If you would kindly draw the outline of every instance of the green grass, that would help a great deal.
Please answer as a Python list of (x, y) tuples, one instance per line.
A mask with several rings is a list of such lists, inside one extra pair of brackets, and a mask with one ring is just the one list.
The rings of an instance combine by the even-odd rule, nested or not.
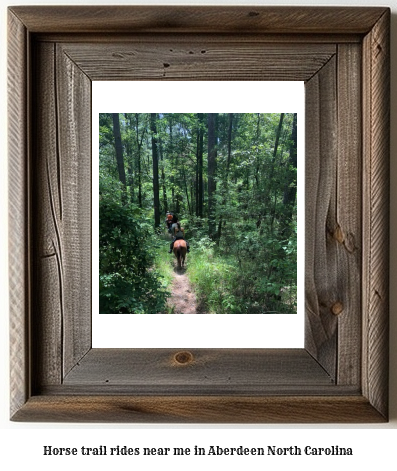
[(236, 265), (224, 257), (220, 257), (216, 256), (213, 246), (207, 242), (196, 246), (193, 242), (193, 247), (190, 253), (188, 269), (186, 272), (195, 290), (199, 305), (209, 314), (236, 313), (241, 312), (236, 299), (233, 293), (233, 280), (235, 279)]
[(165, 290), (169, 290), (170, 285), (173, 279), (173, 271), (174, 265), (173, 260), (173, 256), (168, 253), (170, 242), (169, 238), (165, 240), (159, 240), (158, 246), (156, 250), (155, 263), (153, 268), (160, 274), (162, 280), (162, 284)]
[(199, 306), (201, 311), (210, 314), (226, 314), (281, 313), (296, 312), (296, 287), (278, 289), (276, 294), (281, 294), (280, 298), (275, 297), (272, 292), (274, 288), (269, 280), (258, 277), (257, 270), (253, 269), (251, 261), (239, 263), (235, 257), (217, 253), (215, 244), (205, 238), (198, 242), (192, 241), (192, 247), (188, 263), (188, 269), (186, 273), (194, 287)]

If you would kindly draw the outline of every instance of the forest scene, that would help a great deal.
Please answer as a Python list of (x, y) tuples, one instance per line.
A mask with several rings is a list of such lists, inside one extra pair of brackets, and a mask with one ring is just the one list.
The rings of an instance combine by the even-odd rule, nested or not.
[[(100, 113), (99, 118), (99, 308), (101, 314), (181, 314), (185, 313), (208, 314), (284, 314), (297, 312), (297, 113)], [(166, 222), (167, 211), (174, 216), (173, 234), (179, 233), (173, 253), (170, 248), (173, 239)], [(190, 248), (184, 261), (177, 259), (180, 252), (177, 246), (183, 236)]]

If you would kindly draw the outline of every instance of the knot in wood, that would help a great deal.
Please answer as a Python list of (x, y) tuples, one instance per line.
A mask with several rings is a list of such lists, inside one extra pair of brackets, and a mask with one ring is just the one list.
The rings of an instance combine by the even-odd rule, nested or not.
[(332, 313), (337, 316), (341, 314), (344, 308), (342, 303), (340, 302), (335, 302), (331, 308)]
[(344, 234), (340, 226), (338, 225), (335, 230), (333, 235), (334, 239), (335, 239), (341, 244), (343, 243), (345, 238), (344, 235)]
[(189, 351), (183, 351), (175, 354), (174, 359), (178, 364), (187, 364), (192, 362), (194, 357), (193, 356)]

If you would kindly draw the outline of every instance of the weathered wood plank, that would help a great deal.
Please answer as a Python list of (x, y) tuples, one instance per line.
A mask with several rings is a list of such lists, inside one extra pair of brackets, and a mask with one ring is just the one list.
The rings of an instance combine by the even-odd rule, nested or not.
[(336, 120), (336, 60), (334, 56), (306, 85), (306, 123), (305, 202), (305, 289), (306, 323), (305, 345), (308, 350), (323, 366), (331, 376), (335, 379), (337, 350), (337, 320), (332, 308), (337, 300), (337, 268), (335, 254), (336, 241), (329, 237), (329, 227), (334, 225), (336, 214), (335, 206), (337, 149)]
[(385, 10), (381, 7), (330, 7), (270, 6), (266, 7), (200, 6), (108, 6), (104, 8), (100, 6), (60, 6), (54, 7), (38, 6), (34, 7), (18, 6), (11, 9), (16, 13), (32, 32), (80, 32), (93, 33), (108, 32), (123, 33), (127, 32), (156, 33), (167, 32), (190, 33), (206, 33), (213, 32), (218, 34), (227, 33), (258, 32), (262, 34), (283, 33), (324, 34), (347, 33), (367, 33)]
[(336, 240), (337, 262), (337, 298), (335, 302), (336, 309), (334, 314), (338, 319), (338, 337), (337, 384), (360, 384), (361, 378), (362, 343), (361, 338), (361, 325), (362, 307), (361, 303), (362, 237), (362, 134), (361, 126), (362, 118), (361, 91), (361, 47), (357, 45), (339, 45), (338, 50), (338, 88), (337, 92), (338, 114), (337, 134), (338, 145), (336, 193), (336, 217), (333, 226), (329, 228), (330, 235)]
[(340, 397), (349, 395), (354, 396), (361, 395), (360, 389), (355, 386), (335, 386), (335, 384), (284, 384), (282, 385), (269, 383), (264, 385), (252, 384), (240, 384), (236, 386), (231, 390), (229, 384), (188, 384), (184, 385), (178, 384), (167, 384), (166, 389), (162, 383), (157, 385), (149, 384), (137, 384), (132, 386), (127, 384), (113, 385), (105, 384), (92, 386), (88, 384), (70, 385), (69, 384), (44, 386), (38, 391), (36, 395), (51, 396), (82, 395), (91, 395), (95, 396), (104, 395), (113, 396), (117, 395), (152, 396), (198, 396), (212, 396), (216, 395), (233, 396), (268, 397), (272, 396), (276, 397), (283, 396), (338, 396)]
[(252, 397), (198, 396), (192, 397), (175, 395), (171, 397), (165, 396), (148, 397), (126, 396), (65, 396), (50, 397), (42, 396), (32, 398), (14, 417), (13, 421), (68, 422), (77, 422), (104, 423), (108, 422), (147, 423), (295, 423), (371, 423), (384, 422), (384, 418), (373, 408), (367, 400), (359, 396), (329, 397), (288, 396), (280, 397)]
[(37, 263), (35, 274), (40, 276), (40, 283), (36, 288), (37, 309), (40, 305), (40, 316), (35, 317), (35, 324), (32, 328), (32, 345), (34, 361), (32, 371), (34, 380), (32, 387), (33, 392), (38, 391), (42, 384), (53, 384), (58, 385), (62, 383), (62, 351), (63, 347), (62, 340), (62, 311), (60, 301), (60, 295), (62, 288), (62, 280), (59, 273), (60, 269), (59, 261), (56, 253), (48, 256), (43, 256)]
[(11, 363), (10, 380), (10, 409), (12, 415), (25, 403), (29, 395), (30, 388), (29, 365), (30, 361), (29, 342), (29, 324), (30, 302), (29, 298), (30, 282), (30, 251), (29, 240), (30, 222), (28, 218), (29, 196), (27, 190), (29, 186), (29, 168), (27, 159), (28, 139), (28, 90), (26, 58), (29, 50), (29, 43), (26, 29), (14, 14), (9, 11), (8, 18), (8, 122), (8, 158), (9, 174), (8, 178), (9, 190), (9, 293), (10, 319), (10, 359)]
[(387, 416), (388, 406), (388, 357), (389, 335), (388, 323), (389, 311), (389, 151), (390, 140), (389, 131), (390, 107), (390, 39), (389, 34), (390, 12), (386, 11), (370, 33), (364, 39), (363, 55), (364, 63), (363, 90), (364, 121), (363, 125), (364, 143), (364, 192), (363, 231), (365, 242), (363, 253), (363, 324), (364, 346), (362, 370), (364, 393), (381, 413)]
[(35, 354), (35, 361), (33, 365), (33, 374), (35, 381), (34, 389), (40, 384), (60, 384), (62, 379), (63, 322), (62, 277), (62, 245), (61, 230), (59, 222), (60, 202), (58, 175), (59, 167), (58, 154), (55, 82), (55, 70), (54, 65), (55, 49), (53, 44), (38, 44), (33, 48), (36, 66), (33, 84), (33, 94), (35, 98), (33, 127), (34, 141), (33, 145), (34, 163), (32, 175), (34, 183), (32, 202), (32, 211), (35, 215), (33, 222), (34, 246), (33, 273), (33, 284), (32, 294), (33, 298), (32, 349)]
[(35, 52), (37, 67), (34, 78), (36, 106), (35, 127), (35, 190), (32, 210), (36, 213), (34, 227), (36, 254), (34, 267), (37, 284), (34, 290), (35, 303), (34, 348), (37, 353), (36, 376), (37, 384), (60, 384), (63, 377), (91, 347), (90, 318), (91, 300), (91, 248), (90, 243), (91, 209), (90, 95), (91, 85), (89, 79), (61, 52), (57, 54), (56, 45), (49, 43), (38, 43)]
[(295, 80), (308, 81), (336, 52), (336, 45), (298, 44), (262, 44), (259, 49), (255, 42), (243, 44), (239, 42), (203, 41), (198, 43), (186, 41), (182, 44), (168, 39), (167, 35), (163, 36), (156, 45), (142, 39), (125, 44), (64, 44), (64, 53), (70, 57), (92, 80), (248, 80)]
[(333, 385), (333, 380), (315, 360), (303, 349), (194, 349), (182, 355), (187, 360), (180, 363), (178, 359), (181, 354), (177, 349), (93, 349), (82, 359), (66, 377), (64, 381), (64, 385), (84, 385), (101, 386), (130, 385), (132, 389), (136, 386), (145, 385), (154, 392), (161, 384), (166, 390), (169, 386), (190, 387), (194, 386), (197, 390), (223, 385), (232, 393), (243, 386), (257, 391), (269, 384), (283, 388), (288, 385)]
[(56, 47), (56, 55), (57, 127), (58, 131), (59, 165), (58, 182), (61, 198), (62, 210), (59, 215), (62, 241), (63, 311), (64, 344), (63, 357), (64, 376), (91, 347), (91, 181), (91, 81), (62, 51), (62, 47)]
[(72, 34), (55, 32), (43, 33), (35, 33), (35, 40), (42, 42), (53, 42), (59, 44), (86, 44), (88, 40), (94, 44), (98, 43), (115, 45), (120, 44), (146, 43), (154, 45), (166, 41), (179, 45), (188, 43), (193, 45), (197, 45), (201, 43), (210, 43), (216, 40), (223, 43), (238, 44), (246, 44), (253, 43), (257, 46), (265, 44), (315, 44), (329, 46), (344, 43), (354, 43), (361, 44), (363, 33), (352, 33), (336, 34), (331, 32), (325, 36), (319, 33), (305, 35), (296, 33), (276, 34), (278, 33), (261, 34), (258, 32), (242, 32), (237, 35), (229, 33), (217, 33), (216, 36), (212, 33), (188, 34), (178, 34), (177, 32), (157, 33), (152, 34), (127, 32), (107, 33), (98, 32), (94, 34), (90, 33), (79, 33), (77, 32)]

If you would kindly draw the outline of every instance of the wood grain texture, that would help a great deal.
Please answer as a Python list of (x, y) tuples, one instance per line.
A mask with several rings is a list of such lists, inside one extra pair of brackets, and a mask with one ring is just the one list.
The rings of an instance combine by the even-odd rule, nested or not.
[(28, 147), (28, 128), (26, 117), (28, 110), (28, 99), (27, 66), (26, 61), (29, 46), (26, 29), (11, 12), (8, 16), (8, 36), (10, 45), (8, 51), (8, 124), (9, 206), (9, 283), (10, 291), (9, 295), (10, 311), (10, 354), (11, 368), (10, 381), (11, 397), (10, 404), (11, 414), (15, 413), (28, 399), (30, 391), (29, 365), (30, 361), (29, 340), (29, 314), (30, 310), (29, 295), (29, 232), (30, 228), (28, 207), (29, 203), (29, 195), (27, 191), (29, 186)]
[(133, 32), (148, 33), (207, 33), (212, 32), (217, 34), (228, 33), (238, 34), (245, 32), (264, 34), (281, 33), (291, 34), (296, 33), (308, 34), (317, 33), (323, 34), (350, 33), (367, 33), (384, 12), (382, 7), (365, 8), (333, 7), (245, 7), (161, 6), (134, 7), (133, 13), (129, 6), (90, 6), (72, 7), (68, 6), (50, 7), (39, 7), (18, 6), (11, 9), (32, 32), (102, 33), (129, 33)]
[[(59, 215), (59, 223), (62, 229), (63, 261), (63, 275), (64, 281), (62, 297), (64, 301), (64, 344), (63, 359), (64, 377), (91, 347), (91, 182), (91, 80), (57, 46), (56, 51), (57, 117), (59, 163), (61, 167), (58, 176), (63, 206), (62, 211)], [(57, 175), (53, 174), (53, 180), (56, 181)]]
[(35, 376), (37, 384), (60, 384), (63, 377), (91, 347), (90, 318), (91, 298), (91, 198), (90, 101), (91, 82), (53, 43), (38, 43), (35, 47), (35, 56), (37, 64), (34, 95), (36, 100), (35, 131), (35, 186), (34, 197), (35, 219), (34, 296), (35, 308), (34, 348), (38, 359)]
[(337, 54), (306, 85), (306, 247), (306, 347), (335, 378), (337, 384), (359, 384), (361, 372), (361, 262), (362, 254), (361, 237), (362, 189), (361, 102), (361, 54), (359, 45), (340, 45)]
[(362, 307), (361, 293), (362, 289), (362, 201), (363, 197), (362, 184), (363, 163), (362, 158), (362, 107), (361, 103), (362, 63), (361, 47), (357, 45), (339, 45), (337, 69), (338, 73), (337, 108), (337, 133), (338, 137), (337, 178), (335, 200), (335, 218), (332, 226), (328, 228), (328, 234), (333, 240), (336, 260), (337, 286), (335, 304), (339, 306), (338, 311), (333, 312), (338, 321), (337, 384), (359, 384), (361, 375), (362, 349), (361, 329)]
[(291, 45), (300, 44), (335, 45), (344, 43), (355, 44), (361, 44), (363, 35), (362, 33), (344, 33), (340, 34), (330, 33), (326, 35), (318, 33), (310, 34), (303, 34), (286, 32), (282, 34), (272, 33), (261, 34), (249, 31), (245, 32), (241, 32), (237, 35), (232, 33), (222, 33), (178, 34), (178, 32), (155, 33), (123, 32), (112, 33), (100, 32), (94, 34), (90, 33), (74, 33), (72, 34), (55, 32), (41, 33), (39, 32), (34, 34), (35, 40), (39, 42), (51, 42), (59, 44), (87, 44), (88, 41), (94, 44), (100, 43), (110, 45), (142, 43), (152, 44), (155, 48), (165, 41), (175, 44), (181, 45), (190, 43), (197, 46), (200, 43), (211, 43), (214, 41), (242, 45), (253, 42), (265, 45), (270, 44), (278, 45), (287, 43)]
[(390, 40), (389, 34), (390, 12), (387, 10), (364, 40), (364, 75), (363, 79), (364, 111), (364, 215), (363, 230), (366, 240), (364, 256), (363, 279), (363, 340), (364, 348), (363, 371), (363, 392), (386, 417), (388, 409), (388, 357), (389, 335), (388, 323), (389, 309), (389, 153), (390, 138), (388, 125), (390, 113), (390, 60), (389, 56)]
[(259, 49), (256, 42), (243, 43), (230, 39), (191, 41), (187, 39), (181, 44), (165, 36), (156, 44), (141, 38), (137, 40), (132, 39), (126, 44), (113, 44), (103, 43), (82, 45), (66, 44), (63, 51), (92, 80), (258, 80), (295, 80), (308, 81), (336, 52), (335, 44), (299, 44), (263, 44)]
[[(387, 420), (388, 246), (389, 10), (382, 8), (285, 8), (128, 7), (13, 7), (9, 14), (9, 85), (11, 309), (11, 419), (25, 421), (298, 423), (327, 422), (380, 422)], [(244, 350), (197, 350), (177, 356), (178, 350), (90, 350), (90, 187), (90, 104), (92, 79), (127, 79), (269, 80), (278, 77), (306, 81), (307, 110), (306, 243), (306, 349), (294, 351)], [(298, 35), (301, 39), (292, 45), (286, 42)], [(357, 34), (366, 35), (363, 44), (357, 41)], [(108, 34), (109, 44), (102, 42)]]
[(335, 255), (337, 241), (328, 235), (336, 226), (336, 209), (335, 204), (337, 157), (337, 146), (336, 115), (337, 111), (336, 90), (336, 58), (334, 57), (306, 84), (306, 93), (305, 200), (305, 331), (305, 345), (308, 350), (323, 366), (330, 375), (335, 378), (336, 374), (337, 342), (337, 318), (332, 311), (334, 305), (339, 299), (338, 286), (337, 259)]
[(378, 413), (364, 397), (352, 395), (338, 397), (330, 396), (317, 397), (313, 396), (256, 397), (238, 396), (234, 397), (199, 395), (194, 397), (174, 395), (170, 397), (166, 396), (144, 397), (129, 395), (103, 396), (92, 394), (88, 396), (81, 395), (45, 396), (32, 397), (28, 403), (18, 411), (12, 420), (19, 421), (94, 423), (116, 423), (120, 422), (135, 423), (247, 423), (326, 423), (377, 423), (385, 421), (384, 417)]
[(58, 175), (58, 146), (57, 137), (55, 75), (54, 61), (55, 57), (54, 44), (34, 45), (35, 62), (37, 63), (33, 92), (35, 99), (33, 124), (34, 146), (34, 162), (32, 178), (35, 183), (32, 193), (32, 206), (35, 216), (33, 220), (34, 247), (33, 266), (33, 280), (32, 299), (34, 308), (32, 315), (32, 347), (35, 354), (35, 360), (33, 365), (34, 389), (40, 384), (60, 384), (62, 380), (63, 322), (64, 305), (62, 293), (63, 279), (62, 261), (63, 247), (58, 215), (60, 211), (61, 198), (58, 178), (52, 178)]
[(186, 393), (206, 391), (216, 388), (235, 393), (238, 389), (242, 392), (259, 393), (269, 386), (274, 388), (299, 385), (322, 386), (333, 385), (334, 381), (324, 370), (304, 349), (267, 349), (265, 353), (263, 349), (197, 349), (189, 350), (189, 362), (181, 363), (177, 361), (179, 349), (93, 349), (79, 362), (64, 380), (63, 384), (67, 386), (80, 386), (84, 385), (112, 387), (129, 384), (131, 390), (136, 391), (143, 386), (146, 392), (167, 391), (171, 385)]

